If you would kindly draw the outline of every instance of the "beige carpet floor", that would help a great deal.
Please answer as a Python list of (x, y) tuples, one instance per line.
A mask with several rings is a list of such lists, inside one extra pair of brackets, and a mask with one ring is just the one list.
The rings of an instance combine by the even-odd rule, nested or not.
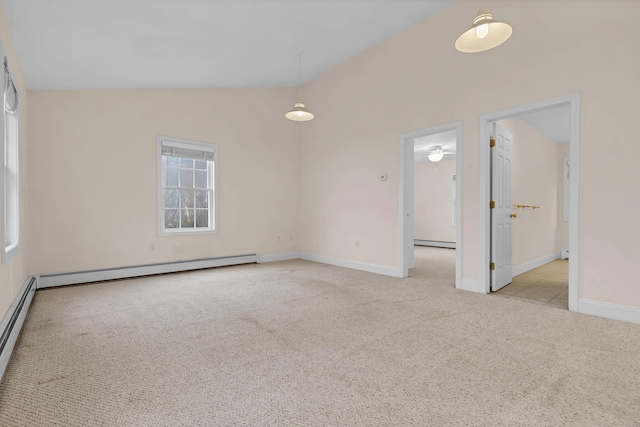
[(0, 388), (0, 426), (640, 426), (640, 325), (608, 320), (511, 298), (458, 291), (453, 287), (454, 251), (417, 247), (417, 268), (409, 279), (397, 279), (299, 260), (258, 265), (238, 266), (38, 291)]

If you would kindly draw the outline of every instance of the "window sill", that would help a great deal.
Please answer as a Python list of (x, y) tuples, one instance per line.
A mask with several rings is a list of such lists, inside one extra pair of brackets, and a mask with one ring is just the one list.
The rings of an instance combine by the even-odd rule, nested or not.
[(7, 246), (2, 249), (4, 249), (2, 253), (2, 264), (5, 264), (18, 253), (19, 249), (19, 243), (13, 245)]
[(194, 230), (186, 229), (175, 229), (175, 231), (161, 230), (157, 233), (160, 237), (171, 236), (181, 236), (200, 235), (213, 234), (217, 234), (217, 230), (213, 229), (192, 229)]

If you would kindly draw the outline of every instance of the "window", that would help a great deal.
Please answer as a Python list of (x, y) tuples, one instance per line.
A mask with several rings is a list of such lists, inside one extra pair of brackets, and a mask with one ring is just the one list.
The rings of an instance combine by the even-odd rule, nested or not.
[(4, 111), (2, 123), (3, 129), (3, 159), (2, 182), (2, 254), (2, 263), (6, 263), (19, 250), (19, 107), (19, 95), (9, 70), (7, 58), (3, 54), (4, 62), (3, 66), (4, 82)]
[(158, 182), (158, 235), (165, 235), (203, 233), (211, 233), (216, 231), (216, 175), (217, 145), (169, 138), (158, 137), (158, 161), (159, 165)]

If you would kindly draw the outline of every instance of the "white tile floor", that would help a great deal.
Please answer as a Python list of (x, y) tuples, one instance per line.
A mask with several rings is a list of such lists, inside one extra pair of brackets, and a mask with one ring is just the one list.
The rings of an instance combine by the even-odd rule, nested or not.
[(568, 260), (556, 260), (521, 275), (514, 277), (512, 283), (508, 285), (496, 292), (498, 294), (531, 300), (567, 309), (568, 305)]

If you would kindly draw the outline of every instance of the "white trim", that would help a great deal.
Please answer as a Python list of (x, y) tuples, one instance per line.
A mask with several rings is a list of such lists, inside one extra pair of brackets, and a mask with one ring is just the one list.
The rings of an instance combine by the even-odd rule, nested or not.
[(578, 304), (578, 312), (591, 315), (622, 321), (640, 324), (640, 308), (627, 306), (584, 299), (579, 299)]
[[(461, 219), (463, 194), (462, 187), (463, 178), (462, 157), (463, 150), (462, 129), (462, 121), (458, 121), (403, 134), (399, 138), (399, 210), (399, 277), (408, 277), (408, 271), (413, 261), (413, 251), (408, 249), (413, 247), (414, 238), (413, 227), (413, 180), (414, 138), (455, 130), (456, 134), (456, 193), (455, 214), (457, 219), (456, 226), (456, 243), (462, 245), (462, 223)], [(456, 250), (456, 288), (462, 289), (462, 250)]]
[[(185, 236), (209, 234), (217, 234), (219, 224), (218, 215), (218, 187), (219, 165), (218, 146), (217, 144), (195, 141), (163, 136), (157, 136), (156, 141), (157, 147), (156, 152), (157, 170), (156, 187), (157, 201), (156, 205), (157, 213), (157, 233), (159, 237), (176, 236)], [(197, 147), (214, 153), (214, 159), (209, 161), (213, 162), (213, 175), (212, 198), (209, 202), (213, 204), (213, 209), (210, 208), (209, 218), (210, 224), (210, 228), (178, 229), (165, 230), (164, 225), (164, 192), (162, 168), (162, 147), (164, 141), (167, 145), (171, 145), (184, 148)]]
[(490, 184), (489, 175), (490, 171), (489, 124), (495, 121), (511, 117), (527, 112), (543, 110), (563, 105), (569, 104), (571, 112), (571, 125), (570, 152), (571, 171), (570, 188), (570, 210), (569, 239), (572, 256), (569, 262), (569, 310), (578, 311), (579, 282), (578, 277), (579, 255), (579, 218), (578, 214), (579, 210), (579, 109), (580, 97), (579, 93), (567, 95), (504, 110), (480, 116), (479, 147), (479, 266), (479, 274), (480, 282), (484, 288), (486, 293), (490, 293), (490, 272), (488, 267), (490, 260), (490, 237), (489, 206)]
[(256, 263), (265, 263), (283, 261), (294, 260), (300, 258), (300, 254), (297, 252), (291, 252), (287, 253), (269, 254), (264, 255), (258, 254)]
[(460, 285), (455, 287), (458, 289), (471, 292), (485, 294), (484, 286), (479, 282), (466, 279), (463, 279), (460, 283)]
[(442, 248), (446, 248), (455, 249), (456, 247), (456, 242), (452, 242), (436, 241), (428, 240), (414, 239), (414, 245), (419, 246), (437, 247)]
[(561, 252), (556, 252), (540, 258), (529, 261), (513, 267), (512, 269), (513, 271), (512, 275), (517, 276), (539, 267), (553, 261), (561, 258)]
[(16, 342), (21, 330), (35, 292), (37, 288), (38, 277), (28, 277), (13, 302), (9, 307), (0, 325), (0, 334), (9, 333), (3, 348), (0, 354), (0, 379), (2, 378), (14, 348)]
[(563, 157), (563, 191), (562, 196), (563, 222), (570, 222), (570, 166), (570, 161), (569, 157)]
[(252, 263), (256, 263), (256, 254), (235, 256), (159, 264), (125, 267), (99, 270), (75, 272), (46, 275), (40, 275), (40, 279), (38, 285), (38, 289), (43, 288), (101, 281), (127, 278), (159, 274), (195, 270), (216, 267)]
[(579, 132), (580, 108), (580, 95), (577, 93), (570, 97), (571, 113), (570, 166), (571, 164), (570, 179), (570, 210), (569, 214), (570, 218), (569, 229), (569, 249), (571, 252), (571, 257), (569, 260), (569, 289), (568, 302), (569, 310), (576, 311), (579, 309), (579, 205)]
[(298, 258), (305, 260), (310, 261), (342, 267), (379, 274), (394, 277), (402, 277), (398, 268), (391, 267), (348, 260), (340, 259), (305, 253), (300, 253)]

